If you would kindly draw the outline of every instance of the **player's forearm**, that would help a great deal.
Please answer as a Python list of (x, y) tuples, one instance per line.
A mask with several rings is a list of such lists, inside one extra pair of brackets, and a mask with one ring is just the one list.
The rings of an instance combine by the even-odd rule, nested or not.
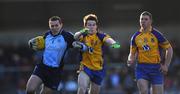
[(165, 59), (165, 63), (168, 67), (169, 65), (171, 62), (171, 60), (173, 55), (173, 51), (172, 47), (168, 48), (166, 51)]
[(72, 44), (74, 48), (78, 48), (82, 51), (87, 51), (88, 50), (88, 46), (87, 46), (83, 43), (78, 41), (74, 41)]
[(104, 41), (112, 47), (110, 48), (120, 48), (120, 44), (115, 41), (114, 39), (110, 38), (109, 38)]
[(80, 32), (76, 32), (74, 35), (74, 39), (77, 40), (79, 40), (79, 37), (83, 34)]
[(134, 62), (135, 58), (135, 54), (134, 54), (130, 52), (129, 57), (128, 55), (127, 66), (131, 66)]
[(84, 28), (79, 31), (75, 33), (74, 38), (75, 40), (79, 40), (79, 38), (80, 38), (82, 34), (88, 34), (89, 30), (88, 28)]
[(111, 38), (108, 38), (107, 37), (106, 42), (108, 45), (111, 45), (117, 42)]
[(130, 53), (128, 57), (128, 61), (134, 62), (135, 58), (135, 54), (131, 53)]

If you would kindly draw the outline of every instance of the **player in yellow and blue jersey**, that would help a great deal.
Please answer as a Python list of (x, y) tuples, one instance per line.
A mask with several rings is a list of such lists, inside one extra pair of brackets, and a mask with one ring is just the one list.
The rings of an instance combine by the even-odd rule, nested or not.
[[(165, 75), (166, 75), (168, 71), (168, 68), (172, 58), (173, 51), (171, 46), (169, 42), (159, 31), (152, 27), (152, 16), (150, 12), (144, 11), (140, 16), (140, 26), (141, 26), (140, 30), (135, 33), (131, 38), (130, 48), (130, 52), (128, 58), (128, 62), (127, 60), (128, 65), (130, 65), (135, 62), (136, 57), (137, 59), (136, 70), (135, 75), (136, 73), (136, 78), (137, 84), (140, 94), (148, 94), (149, 90), (149, 84), (150, 84), (152, 88), (152, 93), (150, 94), (164, 94), (164, 90), (163, 88), (164, 82), (163, 84), (164, 76)], [(163, 58), (162, 51), (166, 50), (165, 51), (165, 54)]]
[[(75, 42), (73, 43), (75, 47), (79, 46), (79, 43), (82, 49), (82, 56), (80, 64), (80, 71), (78, 77), (78, 93), (76, 94), (85, 94), (89, 86), (89, 94), (99, 94), (100, 90), (100, 86), (104, 77), (105, 77), (105, 72), (104, 65), (105, 67), (103, 56), (103, 48), (105, 44), (109, 45), (113, 48), (120, 48), (120, 45), (115, 41), (108, 35), (104, 33), (99, 32), (98, 27), (98, 21), (97, 16), (93, 14), (88, 14), (90, 15), (85, 16), (83, 20), (84, 20), (84, 26), (85, 28), (75, 33), (74, 38), (81, 42)], [(82, 43), (86, 45), (81, 45)]]

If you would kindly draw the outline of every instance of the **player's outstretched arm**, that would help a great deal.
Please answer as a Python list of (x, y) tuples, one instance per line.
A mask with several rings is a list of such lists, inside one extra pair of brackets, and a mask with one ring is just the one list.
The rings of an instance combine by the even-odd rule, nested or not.
[(105, 40), (108, 45), (110, 45), (111, 48), (120, 48), (120, 44), (115, 41), (115, 40), (111, 38), (108, 38)]
[(84, 28), (74, 34), (74, 38), (75, 40), (79, 40), (80, 36), (83, 34), (88, 34), (89, 30), (88, 28)]
[(80, 51), (85, 51), (89, 48), (83, 43), (78, 41), (74, 41), (72, 44), (74, 48), (78, 48), (82, 50)]

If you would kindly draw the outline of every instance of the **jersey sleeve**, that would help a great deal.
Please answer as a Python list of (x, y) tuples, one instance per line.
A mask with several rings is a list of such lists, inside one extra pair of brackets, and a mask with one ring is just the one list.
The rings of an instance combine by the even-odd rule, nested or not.
[(108, 40), (106, 39), (111, 38), (111, 36), (107, 34), (104, 34), (103, 42), (104, 44), (105, 40)]
[(66, 43), (67, 41), (68, 48), (72, 48), (73, 47), (72, 44), (75, 40), (74, 37), (73, 33), (65, 31), (62, 31), (62, 34), (65, 39)]
[(72, 48), (72, 46), (73, 48), (72, 43), (75, 41), (74, 36), (72, 32), (67, 32), (69, 33), (68, 36), (69, 36), (68, 41), (68, 46)]
[(137, 36), (139, 33), (140, 32), (135, 32), (137, 33), (133, 34), (132, 38), (131, 36), (130, 45), (130, 49), (131, 53), (135, 53), (137, 49), (137, 44), (136, 46), (135, 40)]
[(169, 42), (163, 35), (163, 34), (157, 31), (154, 31), (154, 35), (157, 37), (160, 48), (161, 47), (164, 49), (166, 49), (170, 47), (171, 46)]

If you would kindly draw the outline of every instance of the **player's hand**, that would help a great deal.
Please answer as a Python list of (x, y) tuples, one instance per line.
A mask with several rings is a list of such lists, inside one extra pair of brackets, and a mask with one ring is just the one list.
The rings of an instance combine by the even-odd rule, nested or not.
[(83, 44), (82, 43), (78, 41), (74, 41), (72, 44), (74, 48), (80, 48), (80, 50), (83, 46)]
[(127, 65), (128, 67), (133, 66), (131, 65), (135, 62), (129, 60), (127, 61)]
[(78, 74), (82, 71), (84, 70), (83, 65), (80, 65), (78, 72), (77, 70), (77, 74)]
[(120, 48), (120, 44), (116, 43), (115, 43), (110, 46), (113, 48)]
[(168, 65), (165, 64), (161, 64), (160, 71), (165, 75), (167, 75), (168, 69)]
[(33, 49), (34, 50), (40, 50), (44, 49), (45, 45), (45, 42), (43, 41), (45, 41), (43, 37), (44, 36), (37, 36), (37, 37), (30, 39), (28, 42), (29, 47)]
[(79, 31), (83, 34), (84, 32), (84, 34), (88, 34), (89, 33), (89, 29), (88, 28), (84, 28)]

